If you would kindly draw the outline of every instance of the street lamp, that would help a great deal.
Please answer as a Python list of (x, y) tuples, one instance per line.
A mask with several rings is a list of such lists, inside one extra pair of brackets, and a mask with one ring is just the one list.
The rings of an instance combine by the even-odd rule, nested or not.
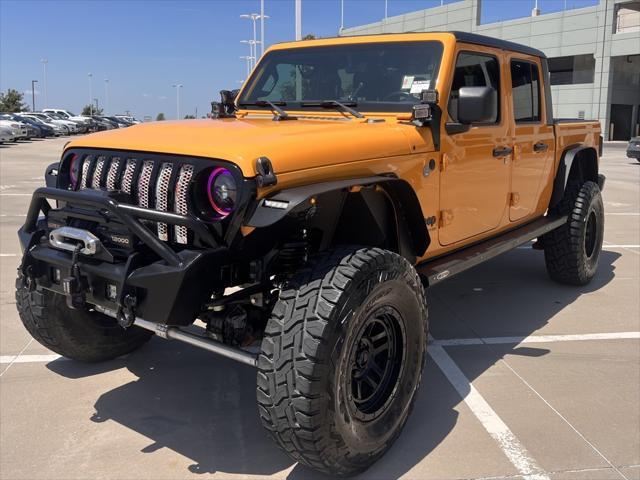
[(88, 73), (89, 81), (89, 100), (90, 112), (90, 116), (93, 116), (92, 97), (93, 99), (92, 90), (92, 77), (93, 77), (92, 73)]
[(32, 111), (36, 112), (35, 111), (35, 83), (38, 83), (38, 80), (33, 80), (31, 81), (32, 85)]
[(47, 83), (47, 68), (48, 60), (44, 58), (40, 60), (43, 65), (43, 70), (44, 92), (44, 105), (46, 109), (48, 106)]
[[(256, 20), (261, 19), (261, 27), (263, 27), (263, 21), (265, 18), (269, 18), (268, 16), (256, 13), (252, 13), (250, 14), (246, 14), (240, 15), (240, 19), (241, 18), (251, 19), (253, 23), (253, 43), (251, 44), (253, 49), (251, 55), (257, 58), (257, 50), (256, 45), (263, 42), (257, 40), (256, 24)], [(262, 37), (264, 32), (261, 32)], [(261, 50), (263, 51), (264, 46)]]
[(248, 44), (250, 49), (250, 56), (252, 59), (251, 67), (255, 66), (256, 61), (256, 57), (254, 53), (255, 50), (257, 50), (256, 46), (259, 41), (251, 40), (241, 40), (240, 43)]
[(173, 84), (172, 86), (177, 89), (176, 90), (176, 96), (177, 120), (181, 119), (180, 118), (180, 90), (183, 86), (183, 84)]
[(105, 114), (108, 115), (109, 115), (109, 93), (108, 89), (109, 85), (109, 79), (105, 78), (104, 80), (105, 84)]
[(96, 110), (96, 114), (98, 114), (99, 110), (98, 98), (94, 98), (93, 101), (94, 99)]

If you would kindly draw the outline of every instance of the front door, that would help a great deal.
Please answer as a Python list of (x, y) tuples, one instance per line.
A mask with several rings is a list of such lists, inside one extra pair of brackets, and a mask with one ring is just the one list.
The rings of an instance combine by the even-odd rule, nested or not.
[(553, 162), (555, 146), (555, 138), (552, 121), (548, 123), (547, 118), (552, 118), (552, 112), (547, 112), (542, 89), (539, 60), (532, 57), (526, 59), (511, 57), (509, 63), (511, 81), (513, 118), (515, 122), (513, 145), (514, 144), (509, 215), (510, 221), (518, 221), (534, 214), (545, 182), (549, 177)]
[(490, 54), (473, 46), (465, 47), (457, 56), (448, 105), (448, 121), (457, 123), (457, 99), (459, 88), (469, 86), (490, 86), (496, 89), (497, 115), (491, 122), (471, 126), (468, 131), (443, 135), (443, 153), (441, 170), (439, 243), (449, 245), (495, 229), (505, 216), (509, 190), (510, 164), (511, 160), (508, 111), (502, 101), (504, 73), (500, 63), (504, 53), (498, 50)]

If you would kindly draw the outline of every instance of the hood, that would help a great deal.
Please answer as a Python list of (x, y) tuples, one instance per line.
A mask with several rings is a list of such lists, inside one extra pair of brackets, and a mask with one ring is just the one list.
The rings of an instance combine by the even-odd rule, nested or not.
[(230, 161), (238, 165), (247, 178), (255, 175), (255, 160), (264, 155), (270, 159), (276, 173), (283, 173), (318, 167), (407, 154), (411, 152), (411, 145), (401, 129), (412, 128), (392, 121), (367, 123), (359, 120), (327, 119), (305, 119), (281, 121), (273, 121), (269, 115), (264, 117), (144, 123), (127, 128), (107, 131), (86, 136), (71, 142), (67, 147), (100, 148), (174, 154), (212, 158)]

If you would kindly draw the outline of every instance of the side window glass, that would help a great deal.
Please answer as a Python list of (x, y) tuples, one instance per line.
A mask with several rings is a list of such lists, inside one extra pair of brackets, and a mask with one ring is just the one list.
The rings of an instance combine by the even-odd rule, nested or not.
[(466, 52), (461, 52), (457, 57), (448, 108), (449, 114), (454, 123), (458, 121), (457, 114), (457, 103), (460, 87), (489, 86), (494, 88), (497, 92), (496, 99), (496, 117), (487, 123), (497, 123), (499, 119), (500, 80), (499, 65), (497, 58), (488, 55), (484, 55)]
[(541, 120), (540, 109), (540, 87), (538, 66), (530, 62), (517, 60), (511, 60), (511, 73), (514, 115), (516, 123), (529, 122), (538, 122)]

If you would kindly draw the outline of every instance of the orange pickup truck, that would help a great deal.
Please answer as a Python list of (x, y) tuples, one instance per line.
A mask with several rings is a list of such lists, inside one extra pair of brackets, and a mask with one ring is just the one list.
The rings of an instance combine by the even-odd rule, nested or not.
[(391, 446), (408, 418), (420, 382), (427, 349), (428, 322), (424, 289), (508, 250), (534, 241), (533, 248), (543, 249), (548, 272), (555, 281), (577, 285), (588, 283), (595, 274), (603, 238), (603, 176), (598, 172), (602, 143), (598, 121), (554, 120), (547, 62), (544, 53), (526, 46), (467, 33), (444, 32), (334, 38), (281, 44), (270, 47), (239, 92), (223, 91), (221, 101), (213, 104), (214, 119), (150, 123), (78, 138), (65, 147), (60, 161), (45, 171), (46, 186), (36, 190), (19, 237), (24, 253), (17, 280), (17, 308), (26, 329), (42, 344), (61, 355), (81, 361), (103, 361), (141, 347), (153, 335), (184, 342), (257, 367), (257, 400), (260, 420), (278, 444), (297, 461), (333, 475), (346, 476), (365, 470)]

